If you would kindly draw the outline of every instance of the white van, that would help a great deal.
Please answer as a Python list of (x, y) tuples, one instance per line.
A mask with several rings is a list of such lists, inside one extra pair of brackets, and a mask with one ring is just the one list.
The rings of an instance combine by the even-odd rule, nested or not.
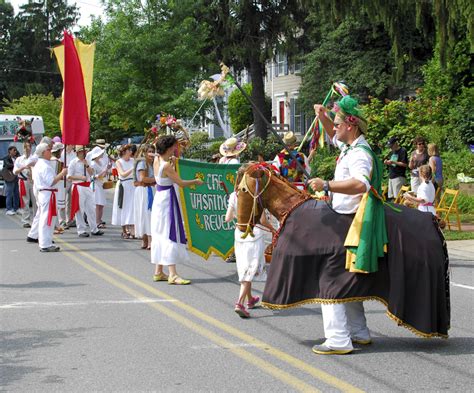
[[(3, 168), (3, 160), (8, 154), (8, 148), (11, 146), (15, 146), (22, 155), (23, 149), (22, 142), (14, 142), (14, 137), (20, 125), (20, 121), (25, 120), (31, 123), (31, 129), (37, 145), (44, 135), (44, 124), (41, 116), (29, 115), (18, 115), (0, 114), (0, 172)], [(4, 199), (4, 182), (3, 178), (0, 174), (0, 196)], [(0, 204), (3, 206), (5, 200), (0, 200)], [(33, 151), (34, 147), (35, 143), (33, 143)]]

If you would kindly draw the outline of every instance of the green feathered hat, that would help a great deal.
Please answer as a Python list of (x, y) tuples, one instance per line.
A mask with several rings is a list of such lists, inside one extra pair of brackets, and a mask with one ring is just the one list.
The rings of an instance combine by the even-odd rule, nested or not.
[(348, 95), (336, 102), (336, 117), (339, 117), (343, 121), (352, 124), (357, 125), (362, 133), (365, 133), (367, 130), (367, 121), (362, 117), (362, 112), (358, 106), (358, 101), (354, 98)]

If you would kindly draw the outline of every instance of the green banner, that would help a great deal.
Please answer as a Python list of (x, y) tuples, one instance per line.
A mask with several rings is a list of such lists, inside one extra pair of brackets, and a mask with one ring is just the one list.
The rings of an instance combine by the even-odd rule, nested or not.
[(190, 250), (206, 259), (213, 252), (225, 259), (233, 251), (235, 222), (226, 223), (225, 219), (228, 203), (227, 189), (228, 193), (233, 192), (236, 173), (240, 165), (236, 164), (230, 165), (197, 162), (189, 160), (178, 159), (177, 164), (177, 171), (182, 179), (200, 178), (205, 183), (201, 186), (193, 186), (180, 189), (180, 194), (186, 233), (188, 240), (188, 246)]

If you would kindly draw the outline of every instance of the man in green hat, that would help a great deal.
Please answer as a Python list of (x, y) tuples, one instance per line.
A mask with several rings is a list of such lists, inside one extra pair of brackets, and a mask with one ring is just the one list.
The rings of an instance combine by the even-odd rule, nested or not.
[[(333, 210), (341, 214), (353, 214), (357, 212), (362, 201), (364, 218), (374, 224), (380, 230), (371, 237), (368, 230), (375, 228), (364, 224), (360, 235), (366, 242), (375, 246), (370, 248), (359, 246), (349, 247), (347, 238), (345, 244), (348, 250), (348, 263), (346, 259), (346, 268), (352, 272), (362, 273), (369, 273), (377, 270), (377, 259), (382, 254), (387, 241), (383, 209), (383, 204), (367, 192), (381, 187), (381, 166), (366, 140), (364, 134), (367, 129), (367, 123), (359, 110), (357, 100), (345, 95), (337, 104), (335, 109), (336, 115), (333, 123), (325, 107), (321, 105), (315, 105), (315, 110), (333, 144), (341, 150), (336, 166), (334, 180), (329, 181), (318, 178), (309, 179), (308, 184), (314, 191), (323, 191), (331, 197)], [(359, 302), (335, 303), (321, 305), (326, 341), (321, 345), (314, 346), (313, 351), (318, 354), (345, 354), (353, 351), (353, 343), (366, 345), (371, 343), (371, 336), (366, 324), (363, 303)]]

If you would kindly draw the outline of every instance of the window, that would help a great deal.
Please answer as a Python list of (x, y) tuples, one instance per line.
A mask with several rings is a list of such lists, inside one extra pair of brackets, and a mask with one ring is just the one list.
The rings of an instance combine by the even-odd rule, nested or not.
[(291, 106), (291, 128), (296, 134), (300, 134), (304, 135), (306, 131), (305, 117), (306, 117), (301, 107), (301, 104), (298, 98), (290, 100)]
[(289, 74), (288, 73), (288, 66), (287, 59), (286, 55), (281, 53), (277, 53), (276, 58), (276, 68), (275, 72), (276, 76)]

